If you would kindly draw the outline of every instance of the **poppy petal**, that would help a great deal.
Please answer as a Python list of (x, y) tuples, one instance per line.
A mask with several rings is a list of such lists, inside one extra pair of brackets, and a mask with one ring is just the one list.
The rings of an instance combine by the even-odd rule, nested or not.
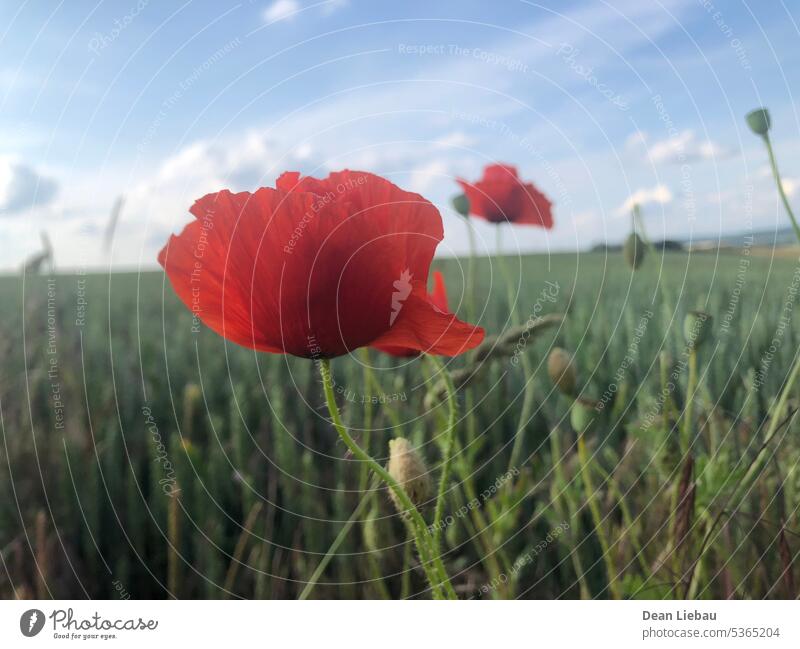
[(440, 271), (434, 271), (433, 275), (434, 283), (434, 288), (430, 295), (430, 300), (434, 306), (444, 313), (448, 313), (448, 298), (443, 276)]
[[(342, 171), (321, 180), (286, 172), (277, 180), (278, 189), (263, 188), (252, 194), (223, 191), (203, 197), (190, 209), (195, 218), (178, 236), (173, 236), (158, 257), (180, 299), (201, 320), (219, 334), (243, 346), (264, 351), (288, 353), (305, 357), (334, 357), (370, 343), (386, 333), (395, 322), (397, 295), (410, 293), (413, 282), (425, 283), (436, 246), (444, 236), (439, 211), (420, 195), (404, 191), (387, 180), (365, 172)], [(397, 282), (405, 287), (399, 293)]]
[(552, 203), (532, 183), (524, 183), (519, 177), (515, 166), (503, 164), (485, 166), (482, 178), (474, 183), (470, 183), (462, 179), (456, 179), (470, 202), (470, 213), (494, 223), (510, 222), (519, 224), (536, 225), (549, 229), (553, 228)]
[(463, 353), (479, 345), (486, 334), (482, 328), (462, 322), (455, 315), (438, 310), (427, 294), (424, 285), (416, 283), (411, 293), (404, 303), (392, 328), (369, 345), (381, 349), (398, 347), (430, 354), (453, 356)]

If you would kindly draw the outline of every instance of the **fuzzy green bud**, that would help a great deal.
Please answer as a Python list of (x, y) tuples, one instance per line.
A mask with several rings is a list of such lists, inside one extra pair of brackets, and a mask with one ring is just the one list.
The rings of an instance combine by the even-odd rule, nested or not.
[(452, 205), (456, 212), (460, 214), (464, 218), (468, 217), (469, 213), (470, 207), (469, 201), (465, 194), (460, 194), (452, 197)]
[(547, 361), (547, 369), (550, 379), (553, 384), (559, 391), (568, 396), (575, 396), (576, 390), (577, 378), (576, 373), (572, 359), (570, 355), (565, 349), (558, 347), (554, 347), (549, 354)]
[(751, 130), (757, 135), (766, 136), (770, 130), (771, 122), (769, 111), (765, 108), (760, 108), (750, 112), (746, 116), (746, 120)]
[(703, 311), (689, 311), (684, 318), (683, 329), (684, 337), (687, 344), (691, 349), (699, 349), (710, 337), (713, 323), (713, 319), (711, 315)]
[[(431, 480), (426, 466), (422, 457), (406, 438), (396, 438), (389, 441), (389, 449), (390, 453), (388, 467), (388, 472), (405, 490), (413, 504), (418, 507), (427, 502), (431, 496), (432, 490)], [(390, 490), (390, 496), (399, 513), (406, 515), (405, 507), (399, 500), (393, 490)]]
[(638, 269), (643, 262), (646, 252), (646, 247), (644, 243), (637, 233), (633, 232), (627, 238), (623, 246), (623, 253), (626, 263), (634, 270)]

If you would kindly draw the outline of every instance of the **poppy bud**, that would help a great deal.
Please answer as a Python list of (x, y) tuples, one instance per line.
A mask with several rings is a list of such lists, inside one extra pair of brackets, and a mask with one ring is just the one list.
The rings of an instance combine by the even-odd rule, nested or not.
[(456, 212), (460, 214), (464, 218), (468, 217), (470, 208), (469, 200), (465, 194), (460, 194), (452, 197), (452, 205)]
[(766, 136), (770, 129), (771, 123), (769, 112), (766, 108), (760, 108), (750, 112), (746, 116), (746, 120), (751, 130), (757, 135)]
[[(409, 441), (404, 438), (396, 438), (389, 441), (389, 449), (390, 453), (388, 467), (388, 472), (405, 490), (413, 504), (418, 507), (428, 501), (432, 491), (431, 480), (424, 462), (417, 450), (413, 448)], [(406, 515), (405, 507), (398, 499), (394, 491), (390, 490), (391, 499), (399, 513)]]
[(697, 349), (710, 337), (713, 320), (711, 315), (702, 311), (690, 311), (685, 315), (683, 326), (684, 337), (688, 346), (692, 349)]
[(577, 379), (571, 356), (567, 351), (559, 347), (554, 347), (549, 354), (547, 362), (547, 369), (550, 379), (553, 384), (559, 391), (568, 396), (574, 396), (576, 387)]
[(596, 408), (596, 403), (591, 400), (579, 397), (574, 401), (570, 410), (570, 422), (573, 429), (579, 436), (590, 431), (594, 422), (598, 415)]
[(646, 247), (644, 243), (637, 233), (634, 232), (629, 235), (624, 244), (623, 249), (624, 258), (629, 266), (634, 270), (638, 269), (641, 265), (644, 259), (646, 251)]

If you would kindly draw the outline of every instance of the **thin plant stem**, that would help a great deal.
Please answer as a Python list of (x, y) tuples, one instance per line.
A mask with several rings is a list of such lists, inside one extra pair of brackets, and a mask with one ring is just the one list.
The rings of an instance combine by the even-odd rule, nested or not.
[(335, 397), (330, 368), (329, 359), (320, 359), (319, 364), (328, 410), (334, 426), (341, 439), (356, 458), (366, 463), (372, 470), (393, 492), (410, 519), (422, 565), (434, 596), (455, 599), (455, 592), (438, 555), (431, 553), (430, 536), (424, 520), (404, 489), (389, 473), (386, 469), (360, 447), (343, 424)]
[(589, 460), (585, 442), (584, 435), (579, 432), (577, 442), (578, 456), (581, 468), (581, 473), (586, 494), (587, 501), (601, 547), (603, 558), (608, 576), (608, 587), (612, 598), (620, 598), (616, 570), (607, 537), (603, 526), (601, 513), (595, 497), (595, 491), (590, 473)]
[(440, 361), (433, 356), (427, 357), (443, 377), (445, 382), (447, 392), (448, 416), (442, 453), (442, 467), (434, 511), (433, 532), (433, 551), (437, 556), (440, 550), (441, 524), (445, 496), (449, 483), (455, 437), (457, 409), (455, 394), (455, 388), (449, 373)]
[[(475, 298), (475, 277), (477, 262), (477, 254), (474, 228), (472, 220), (467, 216), (466, 221), (468, 233), (470, 250), (469, 255), (465, 295), (467, 319), (470, 322), (475, 322), (476, 313)], [(470, 445), (474, 442), (477, 436), (477, 415), (475, 411), (475, 393), (472, 385), (467, 385), (464, 391), (466, 430), (467, 439)]]
[(726, 511), (736, 511), (741, 503), (740, 499), (749, 492), (768, 459), (767, 450), (773, 439), (784, 425), (790, 425), (793, 418), (794, 412), (785, 420), (783, 416), (789, 395), (793, 390), (800, 372), (800, 353), (796, 353), (792, 369), (779, 398), (770, 420), (770, 425), (760, 448), (745, 474), (727, 499), (717, 516), (708, 527), (697, 557), (689, 569), (685, 591), (686, 595), (690, 592), (697, 567), (709, 547), (712, 533)]
[(628, 531), (632, 548), (635, 553), (640, 566), (645, 574), (649, 573), (652, 570), (646, 561), (643, 553), (644, 551), (639, 542), (639, 534), (629, 507), (623, 494), (613, 474), (609, 473), (605, 469), (598, 465), (598, 471), (603, 479), (609, 486), (609, 491), (619, 505), (622, 515), (624, 524)]
[[(534, 400), (534, 387), (532, 379), (533, 373), (531, 363), (524, 349), (519, 355), (523, 374), (524, 388), (523, 401), (517, 425), (515, 431), (514, 440), (507, 470), (513, 470), (518, 464), (524, 438), (523, 434), (526, 425), (531, 416)], [(499, 224), (496, 231), (497, 260), (507, 291), (508, 306), (513, 326), (519, 326), (521, 322), (515, 304), (515, 298), (514, 285), (502, 252), (502, 230)]]
[[(364, 361), (365, 365), (363, 375), (366, 389), (370, 397), (373, 395), (385, 395), (386, 392), (376, 377), (371, 367), (366, 365), (368, 361), (367, 349), (365, 347)], [(386, 403), (382, 409), (381, 412), (387, 415), (392, 427), (402, 433), (403, 425), (397, 411)]]
[(467, 216), (466, 221), (467, 226), (470, 250), (468, 264), (466, 286), (466, 310), (469, 322), (473, 322), (476, 310), (475, 305), (475, 275), (477, 260), (474, 228), (471, 219)]
[(364, 494), (348, 520), (343, 526), (335, 538), (328, 550), (319, 563), (300, 594), (298, 599), (303, 600), (307, 599), (338, 549), (350, 531), (356, 520), (360, 518), (371, 498), (372, 492), (378, 485), (377, 479), (374, 479), (370, 491)]
[(778, 190), (780, 196), (784, 206), (790, 219), (796, 236), (800, 243), (800, 227), (794, 215), (783, 186), (778, 168), (771, 141), (768, 135), (764, 135), (763, 137), (767, 150), (772, 171)]
[(262, 502), (256, 502), (251, 509), (246, 519), (234, 550), (224, 583), (223, 598), (226, 599), (233, 590), (240, 565), (242, 564), (241, 560), (247, 545), (247, 541), (252, 534), (252, 530), (262, 509)]
[[(364, 418), (362, 443), (367, 453), (369, 453), (372, 430), (372, 420), (373, 410), (369, 392), (371, 383), (372, 375), (368, 348), (362, 348), (360, 351), (362, 364), (364, 385), (366, 389), (367, 393), (364, 405)], [(368, 482), (368, 466), (363, 463), (361, 467), (360, 486), (361, 491), (364, 491)]]
[(408, 533), (408, 537), (404, 545), (403, 558), (403, 570), (401, 580), (401, 599), (409, 599), (411, 592), (411, 570), (413, 539), (413, 534), (409, 529)]
[[(549, 436), (553, 461), (555, 479), (554, 484), (556, 491), (560, 490), (567, 508), (567, 511), (576, 512), (577, 508), (569, 492), (563, 470), (561, 449), (558, 437), (559, 431), (553, 428)], [(588, 586), (577, 544), (570, 553), (571, 559), (578, 579), (581, 596), (582, 599), (586, 600), (591, 599), (591, 592)], [(553, 496), (554, 501), (559, 499), (555, 492)], [(574, 537), (574, 532), (571, 530), (571, 536)]]

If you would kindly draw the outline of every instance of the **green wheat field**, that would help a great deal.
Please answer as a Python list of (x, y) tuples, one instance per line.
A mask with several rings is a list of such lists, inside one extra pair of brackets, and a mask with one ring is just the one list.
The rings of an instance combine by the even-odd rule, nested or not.
[[(476, 260), (474, 302), (464, 292), (468, 259), (434, 261), (445, 274), (452, 309), (495, 337), (523, 322), (548, 322), (488, 359), (477, 377), (459, 392), (456, 452), (442, 526), (442, 557), (457, 593), (463, 598), (796, 598), (800, 491), (798, 427), (790, 417), (774, 423), (769, 415), (800, 346), (794, 303), (800, 280), (797, 258), (736, 248), (723, 252), (653, 254), (633, 273), (618, 252), (507, 257), (517, 321), (509, 317), (507, 286), (495, 260)], [(103, 275), (9, 276), (0, 278), (0, 486), (0, 596), (7, 598), (430, 598), (430, 593), (404, 525), (384, 488), (375, 488), (364, 466), (349, 456), (328, 419), (319, 375), (312, 361), (239, 349), (201, 326), (199, 333), (160, 272)], [(343, 419), (374, 456), (386, 462), (390, 438), (405, 436), (418, 448), (434, 481), (438, 480), (446, 405), (437, 399), (433, 366), (423, 358), (399, 359), (363, 350), (331, 362)], [(547, 354), (557, 345), (572, 354), (581, 398), (594, 405), (577, 425), (570, 401), (554, 387), (547, 373)], [(689, 310), (703, 310), (713, 317), (710, 336), (697, 353), (697, 388), (689, 399), (684, 317)], [(446, 363), (455, 373), (475, 360), (466, 354)], [(532, 402), (523, 407), (524, 383), (533, 382)], [(791, 394), (787, 413), (797, 408), (797, 395)]]

